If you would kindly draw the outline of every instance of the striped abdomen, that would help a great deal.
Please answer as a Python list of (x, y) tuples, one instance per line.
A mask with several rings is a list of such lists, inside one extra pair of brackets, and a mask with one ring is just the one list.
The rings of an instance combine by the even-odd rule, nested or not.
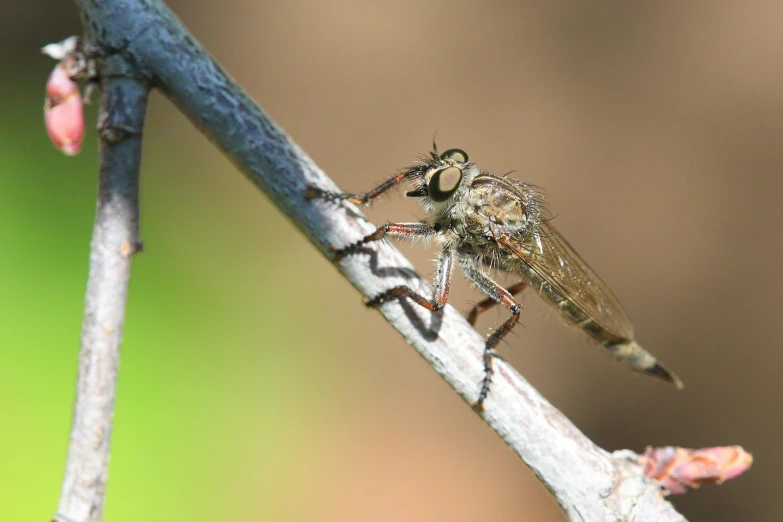
[(585, 313), (571, 300), (558, 291), (551, 284), (541, 279), (533, 270), (523, 270), (528, 285), (545, 301), (557, 310), (565, 322), (580, 329), (592, 340), (603, 346), (617, 359), (625, 362), (635, 371), (658, 377), (674, 384), (680, 389), (683, 385), (679, 378), (663, 366), (657, 359), (638, 344), (633, 338), (620, 335), (607, 329)]

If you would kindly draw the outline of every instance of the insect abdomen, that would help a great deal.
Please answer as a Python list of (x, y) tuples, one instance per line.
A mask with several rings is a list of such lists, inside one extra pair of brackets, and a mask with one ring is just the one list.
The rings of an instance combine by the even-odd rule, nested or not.
[(611, 342), (602, 343), (613, 355), (617, 359), (625, 361), (635, 371), (657, 377), (673, 384), (678, 388), (682, 388), (684, 383), (672, 372), (665, 368), (653, 355), (648, 352), (632, 339), (613, 343)]
[(593, 340), (600, 343), (620, 340), (617, 336), (613, 335), (578, 308), (574, 303), (545, 281), (541, 280), (535, 273), (528, 272), (528, 277), (531, 287), (537, 290), (538, 295), (548, 303), (557, 309), (563, 320), (570, 325), (580, 328), (585, 334)]
[(672, 383), (681, 389), (682, 383), (678, 377), (668, 370), (653, 356), (632, 339), (627, 339), (612, 332), (603, 327), (581, 310), (571, 301), (545, 281), (541, 280), (536, 274), (528, 272), (528, 277), (531, 286), (537, 289), (539, 296), (557, 309), (562, 317), (568, 324), (579, 328), (591, 339), (604, 347), (617, 359), (625, 362), (635, 371), (657, 377)]

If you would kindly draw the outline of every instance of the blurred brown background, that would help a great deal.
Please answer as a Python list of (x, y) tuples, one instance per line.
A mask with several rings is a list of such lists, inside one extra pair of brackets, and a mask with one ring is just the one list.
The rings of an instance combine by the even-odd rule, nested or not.
[[(484, 170), (506, 172), (547, 189), (558, 227), (621, 299), (635, 323), (638, 340), (684, 379), (684, 392), (633, 374), (560, 324), (533, 298), (525, 299), (524, 322), (501, 353), (604, 449), (741, 444), (757, 458), (748, 476), (673, 500), (690, 521), (781, 520), (780, 492), (783, 321), (780, 317), (783, 207), (783, 4), (767, 1), (694, 3), (598, 1), (576, 5), (539, 2), (305, 2), (179, 1), (169, 3), (189, 28), (272, 117), (346, 190), (363, 191), (427, 151), (435, 130), (440, 148), (463, 147)], [(207, 520), (230, 519), (348, 521), (423, 520), (565, 520), (536, 478), (374, 311), (365, 311), (359, 295), (164, 98), (153, 96), (145, 141), (142, 232), (148, 250), (135, 262), (126, 327), (106, 520)], [(45, 79), (53, 63), (37, 54), (41, 45), (81, 31), (74, 5), (7, 2), (0, 7), (4, 99), (0, 121), (0, 156), (22, 158), (0, 173), (0, 190), (6, 192), (1, 261), (32, 267), (28, 276), (0, 273), (2, 311), (18, 314), (3, 327), (58, 332), (40, 343), (27, 332), (0, 337), (0, 365), (5, 422), (13, 426), (0, 453), (3, 497), (17, 520), (38, 520), (53, 513), (64, 461), (94, 194), (94, 133), (78, 158), (69, 160), (50, 149), (39, 117)], [(416, 205), (395, 196), (368, 211), (375, 222), (422, 216)], [(34, 227), (19, 197), (39, 201), (43, 190), (54, 190), (42, 211), (52, 218)], [(451, 303), (464, 311), (480, 297), (458, 276)], [(423, 274), (431, 274), (433, 251), (403, 246)], [(479, 326), (487, 329), (505, 316), (492, 312)], [(41, 456), (34, 470), (26, 459)]]

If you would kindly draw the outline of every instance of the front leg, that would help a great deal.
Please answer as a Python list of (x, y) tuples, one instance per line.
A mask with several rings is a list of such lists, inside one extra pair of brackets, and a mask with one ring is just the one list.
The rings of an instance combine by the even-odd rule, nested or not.
[(335, 250), (334, 255), (333, 262), (337, 263), (345, 257), (358, 251), (363, 245), (389, 237), (420, 238), (431, 236), (436, 233), (435, 228), (423, 223), (386, 223), (376, 229), (373, 233), (369, 234), (360, 240), (340, 249)]
[(362, 205), (370, 204), (373, 200), (390, 189), (411, 180), (422, 176), (422, 167), (409, 169), (396, 175), (382, 183), (368, 192), (363, 194), (344, 193), (330, 192), (308, 184), (305, 194), (305, 199), (314, 199), (318, 198), (330, 201), (348, 201), (355, 204)]
[(445, 307), (450, 289), (450, 280), (453, 267), (455, 252), (450, 248), (446, 247), (441, 252), (438, 259), (438, 264), (435, 277), (436, 292), (433, 300), (429, 300), (417, 293), (407, 286), (398, 286), (390, 289), (366, 301), (367, 307), (377, 307), (388, 301), (400, 299), (404, 297), (408, 297), (421, 306), (432, 312), (437, 312)]

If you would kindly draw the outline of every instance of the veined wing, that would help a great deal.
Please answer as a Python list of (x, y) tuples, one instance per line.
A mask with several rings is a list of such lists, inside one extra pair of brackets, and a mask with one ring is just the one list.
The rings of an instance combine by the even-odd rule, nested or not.
[(543, 221), (519, 241), (515, 238), (503, 238), (499, 242), (513, 251), (525, 265), (592, 320), (610, 333), (626, 339), (633, 339), (633, 326), (625, 311), (617, 298), (608, 287), (582, 259), (559, 232), (547, 221)]

